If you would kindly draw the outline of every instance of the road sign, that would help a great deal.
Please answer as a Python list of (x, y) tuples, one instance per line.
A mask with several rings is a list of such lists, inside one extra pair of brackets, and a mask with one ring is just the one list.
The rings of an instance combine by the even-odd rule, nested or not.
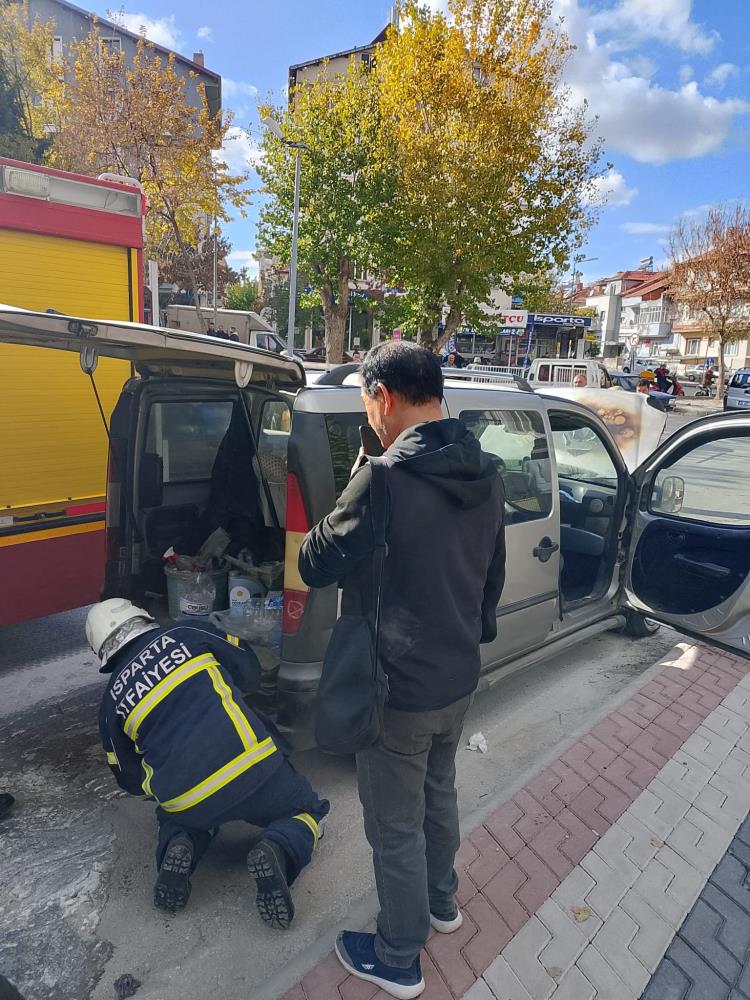
[(629, 346), (633, 348), (637, 347), (639, 342), (639, 338), (637, 334), (631, 334), (628, 338), (628, 342)]

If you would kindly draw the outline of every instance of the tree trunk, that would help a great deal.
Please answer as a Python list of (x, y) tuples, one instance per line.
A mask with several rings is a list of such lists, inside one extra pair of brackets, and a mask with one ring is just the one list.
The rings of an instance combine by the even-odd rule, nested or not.
[(718, 339), (718, 378), (716, 396), (716, 404), (723, 408), (724, 383), (725, 377), (725, 358), (724, 354), (725, 346), (725, 331), (721, 330)]
[(328, 281), (323, 285), (320, 291), (323, 308), (325, 327), (326, 358), (329, 364), (339, 364), (343, 362), (344, 347), (346, 330), (346, 324), (349, 308), (349, 283), (350, 261), (343, 258), (340, 262), (336, 294)]
[(456, 333), (459, 327), (461, 319), (461, 313), (457, 306), (452, 305), (448, 314), (443, 332), (437, 336), (433, 343), (432, 350), (437, 354), (441, 349)]

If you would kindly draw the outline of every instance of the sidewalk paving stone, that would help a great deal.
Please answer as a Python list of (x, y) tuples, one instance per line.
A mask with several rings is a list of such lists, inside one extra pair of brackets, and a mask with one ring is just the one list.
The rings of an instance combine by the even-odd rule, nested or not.
[[(455, 860), (464, 925), (454, 935), (432, 935), (422, 956), (426, 1000), (632, 1000), (750, 1000), (750, 819), (745, 818), (750, 807), (750, 672), (746, 661), (697, 646), (689, 647), (615, 711), (602, 718), (464, 838)], [(369, 984), (350, 978), (331, 954), (286, 995), (285, 1000), (385, 1000), (386, 995)], [(708, 941), (705, 958), (696, 954), (700, 940)]]
[[(746, 988), (750, 981), (750, 888), (748, 884), (748, 853), (741, 837), (746, 835), (747, 818), (731, 840), (729, 848), (714, 869), (694, 905), (690, 910), (643, 994), (643, 1000), (665, 1000), (673, 997), (688, 1000), (743, 1000), (747, 995)], [(745, 858), (738, 858), (735, 851)]]

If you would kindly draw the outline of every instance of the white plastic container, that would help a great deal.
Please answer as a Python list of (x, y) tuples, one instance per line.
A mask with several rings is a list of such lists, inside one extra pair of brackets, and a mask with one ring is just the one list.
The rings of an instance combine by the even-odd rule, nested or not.
[(264, 589), (258, 580), (236, 570), (229, 573), (229, 612), (232, 617), (240, 617), (244, 615), (251, 599), (255, 597), (263, 597)]
[[(172, 620), (176, 620), (187, 615), (193, 617), (200, 617), (204, 618), (213, 611), (227, 609), (227, 575), (226, 570), (215, 570), (200, 574), (187, 570), (180, 570), (168, 565), (164, 567), (167, 583), (168, 610), (169, 616)], [(188, 600), (188, 591), (195, 586), (196, 577), (209, 577), (215, 590), (210, 606), (204, 614), (200, 614), (207, 602), (205, 593), (202, 600)], [(187, 610), (188, 604), (193, 605), (193, 611)]]

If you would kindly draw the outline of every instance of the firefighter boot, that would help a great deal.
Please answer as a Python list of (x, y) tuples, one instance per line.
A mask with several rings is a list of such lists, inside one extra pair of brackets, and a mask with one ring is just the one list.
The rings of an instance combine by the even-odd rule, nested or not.
[(280, 845), (268, 839), (261, 839), (249, 852), (247, 860), (248, 871), (251, 877), (256, 880), (256, 907), (261, 918), (268, 925), (276, 929), (288, 929), (294, 917), (294, 907), (287, 879), (287, 866), (285, 852)]
[(161, 863), (157, 880), (154, 889), (154, 906), (171, 914), (184, 908), (189, 900), (191, 889), (190, 875), (192, 870), (194, 851), (192, 840), (185, 834), (178, 834), (170, 840)]

